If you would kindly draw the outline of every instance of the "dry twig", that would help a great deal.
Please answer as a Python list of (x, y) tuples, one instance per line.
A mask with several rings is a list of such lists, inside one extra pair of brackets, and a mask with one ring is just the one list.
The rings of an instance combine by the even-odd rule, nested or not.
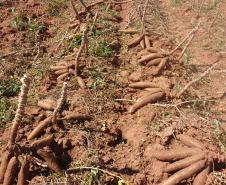
[(76, 15), (76, 16), (80, 23), (82, 22), (81, 19), (81, 18), (75, 6), (73, 1), (72, 0), (70, 1), (73, 9)]
[(204, 77), (217, 65), (220, 60), (220, 58), (218, 58), (218, 60), (210, 67), (203, 73), (200, 75), (201, 76), (197, 78), (188, 83), (184, 88), (185, 89), (183, 89), (175, 96), (178, 98), (193, 84), (200, 80), (200, 79)]
[(219, 12), (220, 6), (221, 3), (219, 3), (217, 8), (216, 13), (213, 20), (208, 29), (210, 29), (215, 21)]
[(195, 34), (199, 27), (201, 23), (201, 20), (196, 27), (184, 38), (182, 42), (178, 44), (174, 50), (169, 53), (170, 56), (172, 54), (183, 44), (189, 37), (190, 36), (193, 34)]

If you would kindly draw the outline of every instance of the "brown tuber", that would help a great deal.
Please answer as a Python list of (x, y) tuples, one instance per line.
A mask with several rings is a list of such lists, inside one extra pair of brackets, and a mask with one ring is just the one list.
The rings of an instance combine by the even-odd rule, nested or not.
[(63, 173), (59, 166), (57, 161), (55, 157), (47, 152), (43, 151), (45, 150), (40, 149), (38, 151), (37, 149), (37, 154), (43, 158), (46, 162), (49, 167), (58, 174), (62, 176), (63, 176)]
[(152, 154), (152, 157), (154, 157), (158, 159), (158, 160), (165, 161), (176, 161), (176, 160), (185, 158), (201, 152), (201, 150), (194, 148), (188, 148), (186, 149), (182, 148), (184, 149), (179, 149), (161, 151), (159, 152), (157, 151)]
[(29, 170), (29, 162), (25, 159), (27, 158), (24, 158), (21, 164), (20, 171), (19, 170), (17, 185), (28, 185), (29, 175), (30, 175)]
[(3, 185), (13, 185), (15, 179), (18, 173), (18, 168), (19, 162), (17, 158), (18, 157), (12, 157), (9, 162), (8, 167), (7, 165), (7, 169), (5, 173), (4, 178)]
[(30, 140), (31, 140), (37, 136), (42, 132), (43, 132), (46, 127), (50, 124), (52, 120), (52, 116), (47, 117), (45, 120), (44, 120), (38, 124), (38, 125), (29, 135), (27, 139)]
[(158, 93), (150, 94), (148, 95), (143, 97), (136, 103), (130, 108), (129, 113), (131, 113), (131, 114), (135, 112), (140, 108), (148, 104), (148, 103), (152, 103), (157, 101), (163, 98), (163, 97), (165, 93), (163, 92), (156, 92)]
[(181, 141), (181, 142), (189, 147), (193, 147), (198, 148), (204, 150), (206, 149), (204, 145), (202, 143), (195, 139), (187, 135), (179, 134), (181, 135), (177, 135), (176, 138)]
[(54, 135), (53, 134), (51, 135), (41, 139), (39, 139), (31, 143), (31, 146), (34, 147), (44, 147), (49, 146), (52, 141), (53, 141)]
[(179, 171), (175, 173), (162, 183), (160, 184), (163, 185), (175, 185), (180, 183), (181, 181), (189, 178), (200, 171), (204, 166), (205, 168), (206, 162), (206, 160), (201, 160), (203, 161), (200, 161), (191, 165), (190, 166)]
[(48, 110), (54, 110), (57, 105), (57, 102), (55, 100), (49, 99), (46, 99), (38, 101), (37, 106), (41, 107)]
[(170, 172), (175, 171), (180, 169), (185, 168), (199, 161), (204, 159), (205, 157), (206, 156), (202, 153), (194, 155), (190, 157), (188, 157), (186, 158), (175, 162), (169, 165), (165, 168), (165, 172)]
[(129, 47), (131, 47), (140, 43), (141, 39), (142, 40), (144, 36), (144, 34), (143, 34), (139, 35), (139, 36), (132, 39), (127, 45)]
[(6, 151), (2, 159), (2, 162), (0, 168), (0, 184), (3, 183), (5, 173), (9, 162), (11, 157), (11, 153), (7, 151)]
[(157, 58), (163, 58), (164, 56), (164, 54), (162, 53), (154, 53), (147, 55), (142, 57), (142, 58), (138, 60), (138, 63), (150, 62), (149, 61), (154, 59)]
[(129, 87), (134, 88), (159, 88), (159, 85), (155, 84), (156, 83), (146, 82), (137, 82), (129, 84)]
[(81, 114), (74, 113), (70, 114), (65, 116), (66, 117), (61, 118), (61, 120), (91, 120), (92, 118), (92, 117), (86, 114)]

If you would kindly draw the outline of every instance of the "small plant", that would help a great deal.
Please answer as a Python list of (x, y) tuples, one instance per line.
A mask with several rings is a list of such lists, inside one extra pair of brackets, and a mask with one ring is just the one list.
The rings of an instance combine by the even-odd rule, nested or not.
[(68, 7), (65, 0), (61, 1), (62, 0), (45, 0), (43, 1), (47, 3), (47, 10), (50, 14), (50, 16), (59, 16), (60, 9), (65, 8), (67, 8)]
[(93, 42), (89, 50), (89, 52), (95, 55), (96, 56), (102, 57), (104, 58), (111, 57), (115, 52), (116, 51), (112, 49), (108, 46), (108, 42), (104, 40), (103, 40), (99, 42), (97, 42), (94, 44)]
[(180, 0), (173, 0), (172, 5), (174, 7), (182, 5), (184, 3)]
[(11, 110), (14, 110), (15, 112), (16, 108), (16, 103), (14, 101), (10, 101), (8, 100), (4, 97), (0, 99), (0, 126), (4, 126), (8, 121), (12, 121), (12, 120), (15, 115), (15, 113)]

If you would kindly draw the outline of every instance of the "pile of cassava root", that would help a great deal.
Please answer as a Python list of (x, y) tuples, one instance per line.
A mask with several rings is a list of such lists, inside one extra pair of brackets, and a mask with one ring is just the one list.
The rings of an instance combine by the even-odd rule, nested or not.
[(169, 162), (173, 162), (164, 167), (163, 173), (169, 174), (174, 173), (170, 177), (161, 183), (161, 185), (173, 185), (181, 183), (184, 180), (194, 177), (193, 181), (193, 185), (205, 185), (208, 175), (210, 171), (215, 164), (226, 164), (226, 155), (221, 155), (214, 151), (210, 151), (206, 149), (205, 145), (190, 136), (180, 134), (175, 137), (189, 148), (181, 148), (172, 150), (164, 151), (156, 151), (151, 154), (151, 156), (159, 160)]
[[(63, 82), (61, 97), (58, 102), (58, 103), (51, 99), (42, 100), (38, 102), (38, 106), (43, 108), (48, 111), (46, 111), (45, 118), (31, 131), (27, 137), (27, 141), (26, 145), (21, 145), (16, 142), (17, 137), (18, 129), (24, 116), (25, 102), (26, 104), (28, 90), (30, 79), (25, 75), (21, 80), (22, 82), (21, 91), (19, 99), (19, 103), (18, 107), (13, 123), (10, 134), (8, 145), (6, 146), (4, 154), (0, 168), (0, 184), (3, 183), (3, 185), (9, 185), (13, 184), (16, 177), (18, 177), (17, 182), (18, 185), (24, 185), (28, 184), (29, 176), (29, 171), (30, 161), (33, 164), (38, 160), (45, 164), (59, 175), (64, 176), (63, 172), (59, 166), (58, 162), (55, 156), (45, 151), (45, 147), (49, 146), (54, 139), (54, 134), (45, 134), (46, 127), (53, 127), (63, 120), (89, 120), (93, 118), (89, 115), (85, 114), (81, 114), (75, 113), (71, 111), (65, 111), (61, 114), (65, 115), (62, 118), (60, 113), (66, 98), (66, 94), (67, 84)], [(18, 175), (18, 166), (20, 166), (20, 170)], [(49, 110), (54, 110), (53, 112), (49, 112)], [(46, 136), (41, 137), (44, 133)]]

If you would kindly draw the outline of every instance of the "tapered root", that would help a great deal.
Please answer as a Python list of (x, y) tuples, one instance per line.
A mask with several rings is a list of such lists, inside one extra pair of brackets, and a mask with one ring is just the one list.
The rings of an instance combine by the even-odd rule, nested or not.
[(18, 173), (18, 168), (19, 162), (17, 158), (18, 157), (12, 157), (9, 162), (8, 167), (7, 165), (7, 169), (5, 173), (4, 178), (3, 185), (11, 185), (13, 184), (16, 177)]
[(206, 149), (204, 145), (202, 143), (195, 139), (187, 135), (179, 134), (181, 135), (177, 135), (176, 138), (181, 141), (181, 142), (189, 147), (199, 148), (200, 149), (204, 150)]
[(199, 161), (204, 159), (205, 157), (206, 156), (202, 153), (199, 154), (195, 155), (194, 155), (190, 157), (188, 157), (184, 159), (177, 161), (169, 165), (165, 168), (165, 172), (172, 172), (180, 169), (185, 168)]
[(181, 170), (175, 173), (162, 183), (160, 184), (163, 185), (175, 185), (180, 183), (181, 181), (189, 178), (200, 171), (204, 166), (205, 168), (206, 162), (206, 160), (203, 160), (198, 162), (194, 164), (193, 164), (188, 167)]
[(48, 153), (43, 150), (39, 149), (38, 151), (37, 149), (37, 154), (43, 158), (46, 162), (49, 167), (58, 174), (62, 176), (63, 176), (63, 173), (59, 166), (57, 161), (55, 157), (52, 155)]
[(152, 157), (154, 157), (158, 159), (158, 160), (165, 161), (175, 161), (181, 159), (183, 159), (187, 157), (191, 156), (195, 154), (199, 154), (201, 151), (201, 150), (194, 148), (188, 148), (186, 149), (182, 148), (184, 149), (179, 149), (163, 151), (157, 152), (159, 151), (154, 152), (152, 155)]

